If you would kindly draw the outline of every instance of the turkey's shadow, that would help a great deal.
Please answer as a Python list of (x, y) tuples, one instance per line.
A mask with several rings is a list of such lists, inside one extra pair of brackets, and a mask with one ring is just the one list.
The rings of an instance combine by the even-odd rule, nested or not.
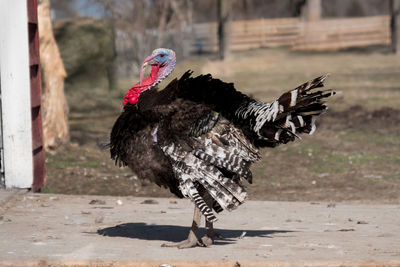
[[(162, 225), (148, 224), (140, 222), (141, 223), (127, 223), (101, 229), (98, 230), (97, 233), (104, 236), (117, 237), (123, 237), (150, 240), (156, 240), (172, 242), (177, 242), (186, 239), (190, 229), (189, 227), (170, 225)], [(222, 237), (222, 239), (217, 239), (215, 243), (217, 245), (229, 244), (235, 241), (235, 240), (244, 236), (249, 237), (262, 237), (273, 238), (269, 235), (280, 233), (294, 232), (289, 230), (243, 230), (221, 229), (215, 229), (215, 232), (219, 233)], [(199, 228), (198, 237), (204, 236), (204, 228)]]

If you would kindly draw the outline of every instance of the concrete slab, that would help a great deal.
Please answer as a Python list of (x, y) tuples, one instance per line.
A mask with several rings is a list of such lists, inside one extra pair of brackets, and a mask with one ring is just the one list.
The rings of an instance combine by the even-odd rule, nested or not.
[(352, 265), (373, 266), (377, 265), (400, 266), (400, 205), (383, 205), (340, 203), (335, 204), (321, 203), (249, 201), (232, 213), (224, 212), (218, 216), (219, 220), (215, 225), (218, 231), (224, 238), (216, 241), (213, 247), (180, 250), (175, 248), (164, 248), (160, 247), (163, 242), (183, 240), (186, 236), (192, 219), (193, 207), (189, 200), (165, 199), (152, 199), (127, 197), (79, 196), (36, 194), (28, 193), (14, 197), (5, 210), (2, 206), (0, 217), (0, 265), (27, 266), (73, 265), (78, 266), (158, 266), (163, 263), (173, 266), (287, 266), (322, 265), (339, 266)]
[(5, 203), (11, 199), (15, 196), (19, 194), (23, 194), (27, 192), (27, 190), (23, 189), (6, 189), (0, 188), (0, 207), (4, 207)]

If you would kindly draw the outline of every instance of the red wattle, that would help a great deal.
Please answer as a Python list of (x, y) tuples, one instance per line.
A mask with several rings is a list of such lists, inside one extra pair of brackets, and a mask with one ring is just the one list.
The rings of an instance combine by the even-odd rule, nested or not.
[(150, 75), (143, 79), (142, 84), (138, 83), (133, 86), (126, 94), (124, 97), (123, 103), (124, 107), (127, 103), (133, 104), (133, 105), (137, 103), (140, 95), (143, 91), (147, 90), (156, 80), (158, 76), (159, 66), (159, 65), (154, 64), (156, 65), (151, 65), (151, 71)]

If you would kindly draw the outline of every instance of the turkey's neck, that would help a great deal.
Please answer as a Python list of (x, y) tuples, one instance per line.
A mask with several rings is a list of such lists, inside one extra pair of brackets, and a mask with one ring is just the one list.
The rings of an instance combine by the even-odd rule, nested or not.
[(123, 105), (125, 105), (128, 103), (132, 104), (136, 104), (141, 93), (150, 88), (154, 85), (159, 81), (159, 72), (160, 68), (159, 65), (152, 65), (151, 68), (151, 73), (144, 79), (143, 79), (141, 85), (140, 82), (136, 83), (126, 94), (123, 101)]
[(140, 82), (134, 85), (131, 89), (136, 88), (140, 90), (140, 92), (142, 92), (148, 89), (154, 84), (157, 82), (159, 76), (160, 66), (158, 65), (151, 65), (151, 71), (149, 75), (147, 77), (143, 79), (141, 85)]

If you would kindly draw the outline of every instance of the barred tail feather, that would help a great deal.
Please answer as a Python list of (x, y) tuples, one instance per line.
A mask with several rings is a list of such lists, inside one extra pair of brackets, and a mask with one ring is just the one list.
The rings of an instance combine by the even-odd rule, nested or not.
[(199, 194), (192, 183), (191, 182), (188, 192), (189, 192), (189, 196), (197, 207), (199, 208), (202, 213), (206, 218), (206, 220), (210, 222), (214, 222), (218, 220), (217, 219), (212, 211), (208, 206), (204, 200)]
[(208, 206), (204, 200), (200, 195), (193, 181), (194, 175), (193, 171), (185, 163), (181, 162), (176, 162), (173, 166), (174, 171), (179, 180), (180, 184), (180, 189), (184, 196), (185, 196), (192, 200), (194, 203), (200, 210), (205, 217), (207, 221), (212, 222), (218, 221), (217, 219), (212, 211)]
[(242, 133), (231, 124), (226, 121), (226, 119), (222, 119), (213, 130), (208, 134), (194, 139), (195, 143), (194, 146), (193, 155), (200, 159), (211, 166), (214, 166), (236, 175), (245, 179), (250, 183), (252, 183), (252, 174), (249, 168), (250, 164), (258, 160), (260, 156), (257, 150), (245, 137)]
[[(221, 209), (231, 210), (243, 203), (247, 194), (243, 186), (238, 182), (224, 176), (222, 172), (214, 165), (199, 157), (196, 157), (194, 151), (188, 151), (178, 145), (172, 144), (161, 147), (164, 152), (171, 160), (173, 170), (175, 175), (179, 181), (179, 188), (183, 195), (191, 199), (194, 203), (201, 211), (206, 218), (206, 220), (212, 222), (217, 220), (212, 210), (213, 209), (217, 212), (223, 211)], [(213, 207), (208, 207), (203, 197), (205, 197), (204, 192), (200, 194), (199, 187), (203, 187), (206, 191), (206, 194), (210, 195), (219, 205), (214, 204)]]
[(217, 201), (220, 206), (224, 209), (230, 211), (234, 209), (240, 205), (244, 200), (246, 195), (246, 193), (245, 192), (244, 196), (240, 196), (240, 200), (234, 196), (231, 192), (230, 187), (225, 184), (221, 183), (221, 181), (216, 180), (209, 176), (203, 176), (205, 177), (198, 180), (200, 183), (207, 191), (212, 197), (213, 199)]
[(239, 174), (241, 176), (248, 180), (250, 179), (251, 174), (248, 168), (248, 164), (245, 162), (239, 157), (234, 154), (230, 154), (229, 158), (223, 158), (215, 157), (206, 153), (205, 152), (200, 150), (193, 151), (195, 156), (208, 163), (224, 169), (230, 172)]
[(281, 143), (286, 143), (300, 137), (299, 134), (304, 133), (313, 134), (316, 128), (316, 117), (324, 112), (328, 108), (323, 100), (337, 93), (332, 90), (314, 90), (324, 86), (324, 82), (328, 75), (326, 74), (305, 83), (296, 88), (281, 95), (278, 99), (271, 103), (264, 103), (254, 100), (249, 105), (240, 107), (236, 113), (237, 116), (244, 119), (250, 120), (250, 127), (257, 136), (256, 144), (260, 146), (269, 146), (273, 147)]
[[(277, 115), (275, 124), (279, 125), (282, 131), (289, 131), (294, 135), (305, 133), (313, 134), (316, 129), (316, 117), (324, 112), (327, 108), (323, 100), (337, 93), (331, 89), (315, 91), (313, 90), (324, 86), (323, 82), (324, 82), (328, 75), (323, 75), (313, 80), (309, 81), (294, 89), (284, 94), (278, 99), (279, 103), (283, 107), (281, 113)], [(285, 141), (280, 139), (276, 141)], [(283, 119), (285, 122), (282, 124)]]

